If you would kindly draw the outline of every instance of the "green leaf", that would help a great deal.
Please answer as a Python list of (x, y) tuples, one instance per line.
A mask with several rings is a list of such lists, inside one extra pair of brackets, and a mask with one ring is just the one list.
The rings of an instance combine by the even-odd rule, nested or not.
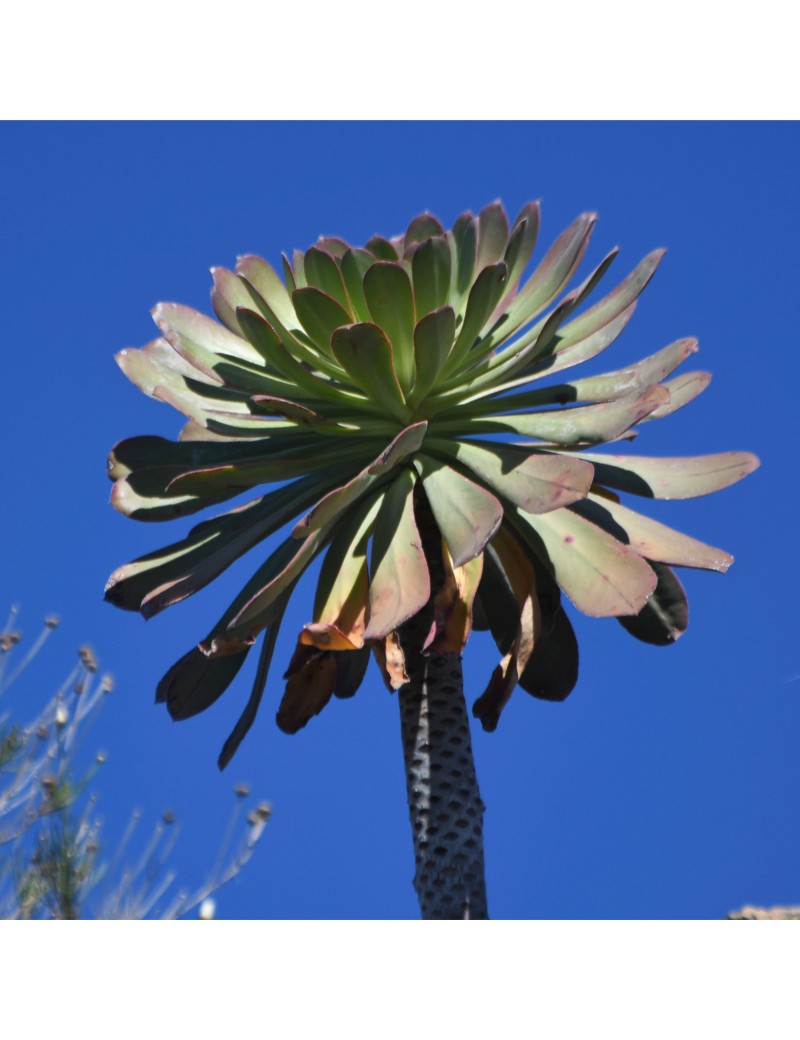
[(446, 305), (448, 301), (451, 278), (451, 251), (445, 238), (431, 238), (419, 245), (412, 258), (412, 274), (415, 309), (416, 315), (420, 318)]
[(595, 333), (620, 315), (637, 299), (652, 277), (666, 251), (662, 248), (649, 253), (622, 283), (610, 294), (572, 321), (562, 329), (560, 337), (563, 346), (578, 342)]
[(400, 432), (387, 447), (375, 460), (370, 467), (370, 473), (380, 473), (394, 467), (403, 459), (419, 449), (424, 439), (428, 425), (427, 421), (423, 420), (413, 424)]
[(320, 476), (312, 475), (274, 491), (232, 511), (205, 521), (193, 528), (185, 539), (141, 557), (115, 571), (108, 580), (104, 598), (116, 606), (128, 610), (139, 610), (148, 618), (170, 605), (183, 599), (204, 587), (244, 553), (276, 531), (314, 501), (341, 478), (341, 471), (334, 470)]
[(391, 415), (405, 422), (410, 416), (396, 372), (392, 347), (381, 329), (376, 325), (369, 323), (360, 323), (337, 330), (333, 337), (332, 348), (333, 355), (351, 379), (366, 395), (375, 410), (383, 409)]
[(285, 253), (282, 253), (282, 267), (286, 289), (289, 295), (293, 292), (297, 285), (291, 263)]
[(219, 320), (233, 333), (239, 336), (243, 335), (236, 316), (236, 308), (241, 307), (249, 307), (252, 303), (250, 293), (242, 281), (237, 275), (223, 267), (212, 267), (211, 272), (214, 284), (211, 293), (212, 306)]
[[(516, 342), (500, 353), (494, 353), (491, 334), (479, 342), (460, 371), (440, 383), (441, 389), (433, 399), (447, 404), (447, 397), (453, 397), (453, 403), (470, 402), (519, 384), (503, 381), (527, 368), (529, 360), (543, 352), (545, 341), (550, 342), (560, 322), (576, 305), (576, 293), (571, 293), (561, 301), (543, 324), (534, 330), (535, 334)], [(543, 343), (541, 351), (539, 345), (540, 337)]]
[[(567, 446), (607, 442), (620, 437), (646, 416), (669, 401), (669, 392), (663, 386), (657, 385), (602, 404), (583, 405), (558, 411), (549, 411), (470, 418), (469, 423), (470, 431), (476, 435), (510, 432), (545, 442)], [(436, 423), (436, 433), (456, 433), (457, 420), (443, 420)]]
[(507, 217), (501, 203), (497, 201), (483, 208), (478, 216), (478, 238), (476, 268), (480, 270), (501, 260), (504, 256), (509, 240), (509, 230)]
[(372, 543), (369, 622), (364, 635), (366, 639), (379, 639), (386, 636), (424, 607), (430, 596), (430, 580), (426, 560), (414, 515), (413, 500), (415, 476), (409, 469), (400, 470), (387, 491), (377, 520)]
[(424, 242), (429, 239), (444, 236), (445, 230), (436, 218), (426, 212), (412, 219), (404, 236), (404, 250), (408, 250), (411, 245)]
[(249, 340), (253, 343), (271, 367), (280, 373), (289, 386), (305, 392), (293, 394), (301, 400), (307, 395), (350, 406), (357, 410), (367, 402), (355, 400), (351, 391), (346, 390), (311, 372), (295, 358), (277, 333), (267, 321), (259, 315), (250, 310), (240, 310), (237, 314), (242, 327)]
[(112, 490), (110, 501), (112, 506), (122, 514), (137, 521), (154, 522), (170, 520), (190, 515), (210, 506), (227, 500), (238, 494), (241, 489), (232, 489), (209, 495), (168, 495), (164, 493), (147, 494), (137, 487), (137, 477), (132, 475), (125, 478), (117, 480)]
[[(155, 470), (175, 468), (186, 471), (211, 465), (250, 460), (261, 457), (265, 449), (263, 444), (239, 444), (227, 442), (223, 443), (194, 441), (190, 442), (174, 442), (158, 436), (147, 435), (124, 439), (113, 447), (108, 458), (108, 474), (112, 481), (141, 470)], [(306, 443), (311, 444), (311, 438), (307, 438)]]
[(399, 259), (398, 254), (392, 243), (378, 235), (376, 235), (368, 240), (365, 247), (377, 260), (394, 262)]
[(653, 594), (639, 614), (628, 617), (617, 617), (618, 622), (632, 635), (640, 641), (653, 645), (671, 645), (685, 632), (688, 625), (688, 605), (685, 593), (681, 584), (670, 568), (658, 563), (650, 563), (658, 578), (658, 583)]
[(219, 358), (225, 357), (235, 360), (244, 360), (258, 365), (262, 360), (255, 349), (246, 340), (230, 331), (214, 320), (188, 307), (178, 304), (162, 302), (156, 305), (151, 312), (154, 321), (168, 341), (173, 342), (170, 333), (175, 332), (183, 339), (200, 347), (205, 351)]
[(685, 499), (709, 494), (734, 484), (759, 467), (760, 460), (750, 452), (732, 452), (690, 457), (654, 457), (580, 453), (576, 456), (591, 462), (595, 468), (595, 480), (600, 485), (650, 498), (665, 499)]
[(363, 289), (373, 321), (381, 328), (391, 344), (394, 364), (400, 386), (407, 393), (413, 384), (414, 366), (413, 334), (415, 321), (414, 300), (411, 284), (407, 272), (398, 264), (378, 261), (368, 269), (363, 280)]
[[(457, 387), (437, 396), (436, 415), (443, 415), (455, 409), (457, 415), (462, 406), (525, 386), (534, 380), (552, 375), (591, 359), (609, 347), (619, 335), (632, 315), (635, 303), (622, 315), (596, 334), (561, 351), (556, 350), (552, 353), (523, 368), (523, 375), (505, 381), (502, 373), (489, 372), (469, 382), (469, 393), (465, 394), (463, 389)], [(426, 402), (426, 409), (431, 412), (430, 402)]]
[(500, 300), (507, 284), (507, 270), (504, 262), (500, 261), (481, 270), (469, 293), (464, 320), (453, 348), (442, 375), (449, 375), (459, 370)]
[(349, 244), (341, 238), (334, 236), (320, 236), (317, 241), (316, 248), (322, 250), (334, 258), (341, 259), (350, 248)]
[(260, 632), (272, 623), (285, 604), (282, 595), (289, 592), (308, 566), (327, 543), (330, 532), (317, 531), (300, 543), (290, 537), (280, 545), (239, 595), (235, 603), (242, 606), (231, 617), (232, 609), (228, 611), (225, 617), (199, 645), (202, 651), (212, 657), (238, 653), (244, 646), (252, 644)]
[[(173, 395), (188, 393), (193, 399), (200, 398), (204, 406), (210, 408), (221, 408), (245, 417), (252, 414), (253, 410), (252, 399), (252, 391), (241, 390), (229, 385), (212, 382), (188, 376), (171, 386), (167, 387)], [(159, 395), (154, 392), (153, 397), (159, 400)], [(272, 382), (271, 378), (267, 379), (268, 384)]]
[(538, 235), (540, 220), (540, 207), (538, 202), (533, 202), (525, 205), (515, 220), (504, 256), (503, 256), (509, 271), (508, 282), (509, 288), (513, 289), (519, 281), (533, 254)]
[[(279, 429), (290, 428), (285, 424), (260, 412), (252, 403), (252, 394), (224, 386), (217, 386), (186, 380), (183, 387), (172, 386), (156, 388), (153, 395), (155, 399), (168, 404), (188, 418), (192, 419), (200, 425), (209, 426), (212, 421), (217, 421), (228, 426), (230, 435), (234, 437), (244, 435), (250, 437), (266, 436)], [(258, 394), (264, 395), (264, 388), (259, 388)]]
[(301, 643), (327, 650), (351, 650), (363, 646), (369, 591), (367, 568), (367, 544), (384, 496), (379, 492), (358, 503), (341, 522), (323, 561), (318, 582), (314, 608), (314, 623), (305, 626), (300, 636)]
[(330, 355), (331, 337), (336, 330), (351, 323), (351, 317), (334, 299), (318, 289), (310, 286), (293, 291), (292, 300), (299, 320), (315, 345)]
[[(222, 412), (231, 418), (237, 418), (244, 421), (254, 420), (257, 428), (261, 428), (258, 416), (253, 414), (254, 410), (251, 401), (254, 389), (245, 390), (230, 384), (215, 383), (185, 376), (182, 380), (158, 386), (154, 389), (153, 398), (165, 402), (190, 417), (198, 413), (215, 412)], [(267, 390), (272, 389), (274, 382), (268, 376), (265, 380)], [(259, 380), (258, 393), (265, 393), (264, 388)]]
[[(163, 327), (164, 337), (181, 357), (190, 365), (197, 370), (196, 377), (205, 376), (205, 382), (224, 384), (228, 387), (250, 393), (265, 392), (278, 388), (278, 382), (273, 374), (268, 372), (262, 355), (245, 339), (238, 340), (251, 352), (249, 360), (241, 357), (235, 358), (230, 355), (216, 354), (165, 323)], [(164, 389), (174, 389), (172, 383)]]
[(294, 401), (283, 398), (267, 395), (255, 395), (249, 399), (254, 411), (269, 416), (280, 416), (294, 423), (308, 426), (320, 432), (320, 427), (327, 421), (325, 417), (311, 409)]
[(339, 445), (333, 457), (328, 457), (317, 466), (319, 441), (314, 435), (299, 430), (291, 435), (269, 435), (258, 439), (236, 442), (229, 438), (184, 440), (176, 443), (159, 437), (133, 437), (118, 443), (109, 455), (108, 472), (111, 480), (118, 480), (132, 474), (137, 477), (136, 489), (146, 495), (166, 494), (176, 476), (193, 474), (197, 471), (227, 466), (246, 465), (259, 469), (265, 467), (273, 469), (275, 475), (282, 476), (288, 472), (287, 461), (293, 468), (308, 455), (309, 469), (301, 471), (297, 476), (316, 468), (324, 468), (338, 461), (349, 461), (369, 452), (371, 445), (380, 446), (381, 442), (365, 437), (359, 444)]
[[(222, 377), (216, 370), (217, 366), (221, 364), (219, 357), (203, 347), (183, 337), (173, 329), (167, 328), (163, 342), (167, 343), (181, 360), (183, 369), (191, 374), (191, 378), (204, 378), (206, 382), (222, 385), (224, 381)], [(179, 385), (176, 380), (170, 380), (163, 385), (170, 386)], [(245, 376), (252, 379), (252, 375), (246, 371)], [(235, 382), (230, 385), (236, 386)]]
[(725, 572), (733, 561), (733, 557), (724, 551), (705, 544), (605, 497), (591, 493), (585, 501), (574, 504), (573, 509), (630, 546), (640, 555), (649, 560), (673, 565)]
[[(235, 273), (254, 290), (251, 294), (256, 302), (264, 301), (285, 328), (296, 327), (296, 318), (289, 292), (279, 276), (267, 262), (258, 256), (247, 255), (237, 258)], [(287, 272), (291, 275), (291, 267)], [(252, 306), (251, 302), (245, 306)], [(299, 281), (298, 285), (305, 284)]]
[(477, 249), (477, 222), (471, 213), (467, 212), (458, 217), (447, 236), (451, 251), (451, 268), (452, 276), (450, 301), (457, 313), (460, 313), (461, 302), (466, 297), (473, 282)]
[(528, 311), (521, 310), (515, 318), (512, 313), (516, 301), (510, 303), (508, 312), (501, 317), (484, 337), (473, 355), (473, 362), (482, 374), (482, 382), (489, 380), (496, 383), (530, 367), (539, 359), (559, 350), (561, 343), (560, 330), (563, 324), (591, 292), (617, 254), (615, 250), (606, 256), (582, 284), (570, 292), (547, 314), (504, 350), (496, 352), (495, 348), (532, 320), (539, 313), (539, 309)]
[[(616, 400), (659, 383), (669, 375), (692, 354), (697, 351), (697, 340), (690, 338), (677, 341), (637, 363), (617, 371), (580, 379), (551, 390), (570, 392), (575, 395), (566, 399), (584, 402), (604, 402)], [(657, 408), (656, 412), (669, 405), (669, 400)]]
[(338, 265), (328, 253), (319, 248), (312, 247), (305, 252), (304, 265), (308, 286), (316, 288), (333, 300), (349, 315), (347, 323), (353, 320), (353, 316), (349, 312), (349, 301)]
[(376, 260), (367, 250), (357, 249), (350, 249), (344, 255), (341, 262), (342, 275), (350, 304), (349, 308), (358, 322), (370, 322), (371, 314), (363, 290), (363, 279), (366, 272)]
[(448, 548), (454, 567), (459, 567), (478, 556), (501, 523), (503, 515), (502, 505), (494, 495), (450, 467), (425, 455), (417, 455), (414, 464), (422, 479), (425, 492), (437, 525)]
[[(315, 622), (335, 623), (351, 598), (354, 587), (358, 585), (362, 573), (366, 578), (366, 563), (367, 545), (384, 496), (378, 492), (362, 502), (344, 518), (323, 560), (315, 598), (314, 611)], [(366, 594), (367, 585), (365, 580), (364, 589)]]
[(304, 537), (328, 524), (371, 489), (377, 487), (391, 470), (410, 455), (414, 454), (422, 444), (427, 428), (427, 422), (420, 422), (404, 429), (392, 441), (373, 461), (347, 483), (322, 497), (308, 514), (298, 522), (293, 532), (295, 537)]
[(204, 374), (182, 357), (167, 340), (160, 338), (149, 343), (142, 348), (125, 348), (114, 356), (119, 367), (130, 381), (148, 396), (153, 397), (157, 387), (164, 386), (180, 389), (185, 386), (187, 378), (205, 382), (209, 385), (222, 386), (218, 376)]
[[(341, 372), (330, 356), (328, 341), (324, 339), (324, 330), (320, 333), (322, 344), (313, 340), (303, 328), (291, 299), (290, 304), (291, 312), (290, 317), (282, 321), (277, 312), (250, 286), (251, 293), (256, 310), (268, 323), (290, 355), (298, 361), (308, 364), (311, 368), (334, 380), (341, 378)], [(330, 320), (332, 308), (336, 306), (332, 300), (328, 305), (321, 304), (320, 309)], [(292, 294), (303, 291), (306, 287), (302, 285)], [(313, 311), (314, 303), (309, 309)]]
[(304, 288), (307, 284), (304, 268), (304, 255), (302, 251), (294, 249), (292, 261), (292, 270), (296, 288)]
[(206, 394), (198, 395), (187, 386), (181, 389), (158, 387), (153, 393), (154, 398), (168, 404), (198, 425), (215, 430), (232, 438), (243, 438), (248, 439), (269, 437), (280, 432), (295, 432), (298, 426), (259, 413), (251, 398), (235, 400), (229, 393), (226, 401), (210, 400)]
[(446, 460), (456, 460), (461, 468), (525, 511), (538, 514), (559, 508), (586, 496), (591, 485), (594, 471), (574, 458), (488, 442), (456, 442), (429, 437), (426, 443), (426, 451)]
[(425, 399), (430, 390), (434, 387), (455, 340), (455, 316), (451, 307), (446, 306), (425, 315), (417, 325), (414, 331), (414, 343), (416, 379), (409, 400), (409, 405), (416, 405)]
[(645, 560), (607, 533), (570, 509), (560, 509), (531, 519), (519, 512), (510, 518), (516, 529), (553, 573), (559, 585), (578, 609), (592, 618), (636, 614), (641, 610), (656, 586), (656, 576)]
[[(126, 471), (120, 467), (113, 466), (117, 479), (111, 492), (111, 504), (122, 513), (127, 513), (127, 508), (146, 509), (148, 504), (159, 506), (170, 504), (173, 499), (181, 499), (185, 497), (204, 497), (204, 491), (172, 492), (168, 490), (174, 479), (187, 471), (181, 466), (164, 465), (145, 467), (131, 471)], [(168, 512), (164, 517), (168, 519), (172, 516)], [(224, 489), (216, 489), (217, 494)], [(213, 497), (213, 491), (207, 497)], [(108, 462), (113, 458), (113, 451)], [(235, 492), (231, 491), (229, 497)]]
[[(159, 684), (155, 702), (166, 702), (172, 719), (179, 720), (196, 715), (214, 703), (228, 687), (246, 659), (251, 644), (245, 644), (235, 653), (210, 659), (199, 647), (194, 648), (170, 669)], [(290, 586), (285, 597), (277, 603), (274, 631), (267, 634), (259, 663), (254, 694), (263, 675), (264, 681), (272, 650), (271, 642), (277, 634), (277, 628), (291, 590)], [(264, 567), (260, 568), (221, 618), (217, 628), (224, 626), (259, 581), (265, 569), (272, 565), (270, 560)], [(226, 746), (228, 750), (237, 738), (241, 739), (249, 726), (248, 715), (256, 709), (260, 692), (250, 702)]]
[[(133, 493), (143, 498), (171, 500), (188, 496), (193, 497), (208, 498), (210, 502), (218, 495), (230, 497), (268, 478), (271, 473), (273, 479), (290, 479), (301, 474), (295, 472), (292, 464), (276, 470), (273, 463), (254, 463), (249, 464), (231, 463), (193, 469), (165, 466), (139, 470), (124, 478)], [(121, 479), (112, 492), (112, 504), (120, 508), (115, 499), (116, 491), (123, 495)]]
[(175, 494), (212, 494), (237, 488), (245, 489), (259, 483), (266, 483), (278, 480), (289, 480), (306, 474), (323, 470), (332, 465), (361, 461), (366, 454), (375, 449), (375, 438), (363, 438), (352, 444), (348, 438), (338, 442), (327, 442), (325, 454), (320, 454), (318, 439), (312, 448), (300, 443), (295, 447), (282, 450), (267, 451), (263, 441), (257, 442), (262, 446), (260, 455), (252, 459), (195, 468), (178, 473), (170, 479), (165, 491)]
[[(482, 374), (473, 378), (472, 389), (481, 391), (493, 385), (495, 392), (511, 389), (543, 374), (550, 374), (594, 357), (614, 341), (633, 313), (637, 297), (646, 284), (663, 252), (651, 254), (615, 292), (576, 320), (561, 324), (589, 293), (618, 253), (614, 249), (583, 284), (560, 303), (549, 316), (542, 320), (507, 348), (489, 359)], [(483, 342), (477, 356), (487, 356), (497, 343), (507, 338), (534, 316), (532, 312), (526, 315), (521, 312), (516, 298)], [(517, 372), (524, 373), (521, 379), (507, 381)], [(516, 307), (519, 313), (512, 317), (511, 310)]]
[(646, 421), (663, 418), (672, 414), (692, 401), (709, 385), (712, 377), (710, 372), (694, 372), (685, 374), (663, 384), (670, 394), (669, 402), (658, 408), (646, 417)]
[(585, 213), (578, 217), (555, 241), (528, 281), (520, 290), (510, 305), (508, 313), (508, 327), (518, 328), (551, 304), (564, 289), (577, 269), (585, 253), (597, 216), (593, 213)]
[[(554, 404), (564, 405), (570, 403), (602, 403), (615, 400), (658, 383), (668, 375), (696, 350), (696, 340), (686, 339), (678, 341), (640, 362), (620, 370), (513, 395), (484, 397), (477, 401), (460, 405), (457, 414), (461, 417), (470, 419)], [(646, 418), (655, 416), (670, 403), (658, 408)], [(673, 382), (680, 385), (689, 377), (681, 377)], [(671, 384), (666, 384), (672, 395)]]
[(178, 442), (225, 443), (231, 443), (233, 438), (228, 435), (219, 434), (202, 427), (192, 421), (188, 421), (180, 430), (177, 437)]
[[(233, 757), (252, 726), (258, 711), (265, 687), (282, 618), (280, 614), (273, 623), (268, 626), (265, 632), (254, 682), (248, 701), (234, 728), (225, 742), (218, 758), (218, 769), (224, 770)], [(223, 658), (220, 660), (228, 660), (231, 658)]]
[[(253, 395), (262, 395), (272, 387), (271, 380), (248, 393), (221, 387), (216, 394), (212, 385), (194, 383), (191, 387), (188, 379), (185, 386), (181, 388), (158, 386), (152, 395), (155, 399), (168, 404), (197, 425), (224, 435), (228, 439), (264, 439), (298, 432), (300, 428), (296, 424), (273, 418), (259, 412), (257, 406), (252, 403)], [(196, 392), (193, 386), (201, 386), (201, 392)]]

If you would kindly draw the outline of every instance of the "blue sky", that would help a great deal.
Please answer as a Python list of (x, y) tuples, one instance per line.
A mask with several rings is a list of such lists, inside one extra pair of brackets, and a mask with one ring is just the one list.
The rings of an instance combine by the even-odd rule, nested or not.
[[(712, 385), (695, 403), (662, 423), (648, 424), (635, 450), (673, 456), (744, 448), (759, 454), (763, 467), (740, 484), (703, 500), (655, 503), (651, 515), (733, 553), (737, 560), (727, 575), (683, 572), (691, 609), (689, 632), (671, 649), (638, 645), (616, 623), (572, 615), (581, 648), (581, 679), (567, 703), (553, 706), (516, 691), (495, 734), (474, 733), (476, 763), (484, 801), (490, 913), (497, 918), (718, 918), (744, 903), (800, 902), (800, 835), (792, 823), (800, 773), (795, 741), (800, 715), (800, 667), (794, 598), (797, 488), (789, 421), (798, 371), (795, 292), (800, 132), (796, 123), (369, 123), (3, 124), (1, 279), (5, 302), (3, 409), (5, 428), (2, 603), (22, 603), (21, 626), (33, 637), (45, 613), (59, 612), (63, 623), (15, 696), (22, 715), (66, 674), (78, 644), (89, 641), (118, 687), (86, 745), (110, 756), (98, 784), (110, 839), (135, 806), (148, 818), (172, 807), (184, 826), (175, 860), (187, 885), (200, 882), (213, 861), (239, 779), (273, 804), (274, 816), (251, 864), (218, 898), (220, 916), (240, 918), (403, 918), (417, 915), (396, 705), (373, 670), (354, 700), (333, 703), (294, 738), (277, 731), (274, 714), (295, 631), (309, 618), (311, 587), (302, 585), (286, 619), (259, 719), (226, 773), (217, 773), (216, 756), (250, 692), (245, 674), (205, 716), (176, 725), (152, 700), (158, 678), (207, 628), (245, 579), (248, 564), (149, 623), (102, 603), (104, 581), (117, 566), (179, 537), (192, 521), (144, 525), (125, 519), (109, 507), (105, 460), (112, 443), (135, 434), (178, 435), (180, 416), (140, 394), (116, 368), (114, 353), (155, 337), (149, 310), (159, 300), (182, 302), (210, 313), (208, 268), (252, 251), (272, 261), (329, 233), (360, 244), (374, 233), (395, 234), (425, 208), (449, 226), (458, 214), (500, 197), (513, 215), (528, 199), (543, 199), (542, 244), (551, 241), (578, 213), (592, 208), (601, 214), (585, 265), (619, 244), (619, 275), (658, 245), (670, 251), (623, 336), (589, 372), (621, 367), (687, 334), (701, 340), (693, 366), (714, 372)], [(494, 645), (477, 635), (464, 656), (469, 702), (481, 692), (495, 663)]]

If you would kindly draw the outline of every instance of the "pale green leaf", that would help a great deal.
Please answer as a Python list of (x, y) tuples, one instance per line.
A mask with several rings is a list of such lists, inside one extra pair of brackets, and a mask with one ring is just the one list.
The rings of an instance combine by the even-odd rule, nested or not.
[(488, 442), (453, 442), (431, 437), (426, 441), (426, 450), (447, 461), (454, 460), (468, 474), (527, 512), (538, 513), (556, 509), (582, 498), (587, 494), (593, 478), (593, 470), (580, 460), (565, 456)]
[(569, 509), (560, 509), (531, 518), (519, 513), (513, 519), (514, 525), (552, 571), (558, 584), (578, 609), (592, 618), (638, 614), (655, 589), (657, 579), (653, 570), (642, 557), (594, 524)]
[(414, 302), (412, 287), (407, 272), (397, 263), (379, 262), (372, 265), (364, 275), (363, 290), (373, 320), (383, 331), (391, 346), (394, 366), (400, 386), (407, 394), (413, 384), (414, 366), (413, 334), (415, 321)]
[(370, 608), (368, 625), (365, 634), (366, 639), (382, 639), (419, 611), (428, 601), (430, 594), (430, 581), (427, 564), (414, 514), (413, 501), (415, 478), (410, 469), (400, 471), (388, 489), (376, 522), (371, 555)]
[(414, 465), (422, 478), (425, 492), (438, 527), (447, 546), (454, 566), (459, 567), (478, 556), (497, 529), (502, 519), (503, 509), (497, 498), (486, 489), (470, 480), (451, 467), (426, 455), (417, 455)]

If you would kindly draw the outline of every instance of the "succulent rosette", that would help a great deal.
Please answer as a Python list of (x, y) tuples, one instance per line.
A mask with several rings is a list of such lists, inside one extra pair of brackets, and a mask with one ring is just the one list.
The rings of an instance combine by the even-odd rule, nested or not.
[[(472, 711), (491, 730), (516, 685), (549, 701), (566, 698), (578, 678), (578, 645), (561, 594), (589, 617), (615, 617), (638, 640), (671, 644), (686, 628), (686, 597), (673, 567), (726, 571), (732, 556), (636, 512), (621, 496), (680, 500), (717, 491), (744, 477), (759, 463), (744, 451), (675, 459), (595, 450), (600, 446), (632, 439), (641, 424), (666, 417), (695, 398), (710, 382), (707, 372), (672, 373), (697, 350), (694, 339), (681, 339), (630, 367), (577, 379), (561, 375), (607, 350), (626, 326), (664, 251), (649, 254), (611, 293), (584, 307), (618, 252), (611, 251), (577, 288), (567, 290), (583, 258), (596, 218), (585, 213), (560, 235), (528, 274), (539, 229), (539, 205), (529, 202), (510, 225), (501, 203), (492, 203), (475, 216), (465, 212), (448, 231), (427, 212), (394, 239), (374, 237), (359, 249), (331, 236), (283, 261), (282, 277), (257, 255), (240, 257), (235, 269), (213, 268), (213, 319), (183, 305), (162, 303), (152, 313), (161, 335), (143, 348), (123, 350), (116, 359), (134, 385), (188, 418), (177, 442), (150, 435), (123, 440), (110, 453), (111, 503), (126, 516), (145, 521), (178, 519), (272, 483), (277, 488), (198, 524), (183, 539), (116, 570), (105, 589), (108, 601), (150, 617), (203, 588), (241, 555), (293, 524), (203, 640), (168, 670), (156, 692), (176, 720), (204, 711), (225, 691), (260, 638), (260, 656), (250, 701), (219, 757), (224, 766), (250, 727), (263, 693), (281, 619), (298, 580), (316, 557), (323, 555), (312, 618), (300, 632), (277, 717), (280, 728), (293, 733), (332, 698), (355, 694), (373, 651), (391, 687), (406, 681), (396, 630), (434, 599), (434, 619), (424, 650), (461, 654), (473, 626), (490, 629), (502, 658)], [(420, 531), (421, 510), (435, 521), (438, 587), (431, 588), (431, 553)]]

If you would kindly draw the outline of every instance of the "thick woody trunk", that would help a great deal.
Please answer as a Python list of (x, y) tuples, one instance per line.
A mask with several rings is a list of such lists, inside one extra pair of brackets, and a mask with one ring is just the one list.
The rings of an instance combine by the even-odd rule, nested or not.
[[(461, 658), (456, 654), (424, 654), (420, 651), (431, 628), (432, 605), (401, 627), (398, 633), (409, 680), (398, 689), (408, 800), (416, 864), (414, 881), (423, 919), (484, 919), (488, 917), (484, 867), (483, 834), (484, 806), (480, 798), (472, 751), (469, 721), (464, 697)], [(441, 572), (439, 538), (432, 539), (424, 501), (417, 515), (431, 571), (432, 587), (435, 591)]]

